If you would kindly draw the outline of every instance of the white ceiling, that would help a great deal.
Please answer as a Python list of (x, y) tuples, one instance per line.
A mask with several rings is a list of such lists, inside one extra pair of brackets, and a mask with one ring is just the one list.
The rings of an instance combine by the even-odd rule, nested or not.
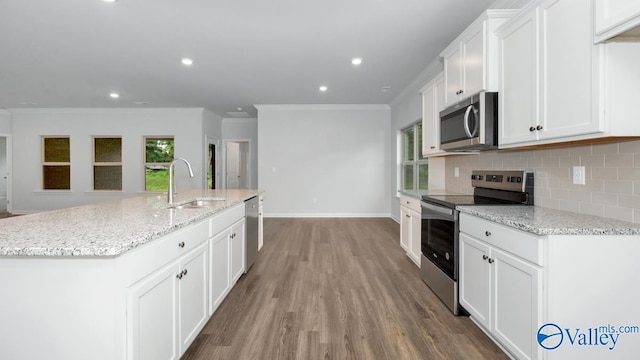
[[(256, 111), (252, 104), (388, 104), (467, 26), (494, 0), (120, 0), (112, 4), (98, 0), (0, 0), (0, 108), (63, 107), (204, 107), (224, 117), (240, 108), (255, 117)], [(180, 57), (193, 57), (194, 65), (187, 68), (180, 63)], [(356, 68), (350, 63), (351, 57), (363, 57), (363, 64)], [(108, 94), (114, 90), (120, 94), (120, 99), (111, 99)], [(318, 91), (320, 84), (330, 88), (324, 94)], [(390, 91), (381, 91), (383, 86), (390, 86)], [(137, 105), (133, 102), (145, 102), (149, 104)]]

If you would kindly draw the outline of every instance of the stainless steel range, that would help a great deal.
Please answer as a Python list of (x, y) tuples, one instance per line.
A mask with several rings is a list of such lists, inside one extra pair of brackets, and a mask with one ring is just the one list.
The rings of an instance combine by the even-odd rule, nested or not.
[(452, 311), (456, 315), (467, 314), (458, 302), (458, 292), (459, 226), (457, 205), (469, 205), (533, 205), (533, 190), (534, 180), (532, 172), (520, 171), (488, 170), (484, 171), (474, 170), (470, 178), (474, 191), (474, 195), (422, 195), (421, 248), (421, 274), (423, 280), (434, 292)]

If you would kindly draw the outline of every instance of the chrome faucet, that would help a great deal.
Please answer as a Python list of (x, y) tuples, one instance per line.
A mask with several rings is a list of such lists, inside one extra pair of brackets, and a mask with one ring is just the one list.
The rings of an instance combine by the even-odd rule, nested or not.
[(175, 158), (170, 164), (168, 173), (169, 177), (168, 182), (168, 201), (169, 205), (173, 204), (174, 197), (176, 193), (175, 191), (173, 179), (174, 168), (174, 164), (180, 160), (186, 164), (188, 168), (190, 177), (193, 178), (194, 176), (191, 165), (186, 159), (182, 158)]

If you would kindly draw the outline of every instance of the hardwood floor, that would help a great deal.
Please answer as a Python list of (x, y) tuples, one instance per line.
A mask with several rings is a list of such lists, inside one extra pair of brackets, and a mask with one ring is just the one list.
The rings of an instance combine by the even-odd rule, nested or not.
[(399, 225), (390, 219), (287, 219), (265, 218), (264, 246), (251, 270), (242, 277), (182, 359), (394, 359), (509, 359), (503, 352), (466, 317), (454, 317), (450, 312), (420, 279), (419, 270), (399, 247)]

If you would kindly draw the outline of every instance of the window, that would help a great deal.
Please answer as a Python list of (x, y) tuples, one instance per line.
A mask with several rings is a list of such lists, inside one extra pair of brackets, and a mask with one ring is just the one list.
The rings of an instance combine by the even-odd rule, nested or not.
[(428, 160), (422, 156), (422, 124), (419, 122), (401, 131), (401, 172), (400, 176), (401, 184), (401, 190), (408, 191), (428, 190)]
[(93, 186), (94, 190), (122, 190), (122, 139), (119, 137), (93, 137)]
[(54, 137), (42, 136), (42, 186), (44, 190), (70, 190), (70, 137)]
[(145, 191), (166, 191), (168, 184), (168, 171), (170, 163), (174, 158), (174, 141), (173, 137), (144, 137), (145, 151), (145, 159), (144, 163), (145, 177)]

